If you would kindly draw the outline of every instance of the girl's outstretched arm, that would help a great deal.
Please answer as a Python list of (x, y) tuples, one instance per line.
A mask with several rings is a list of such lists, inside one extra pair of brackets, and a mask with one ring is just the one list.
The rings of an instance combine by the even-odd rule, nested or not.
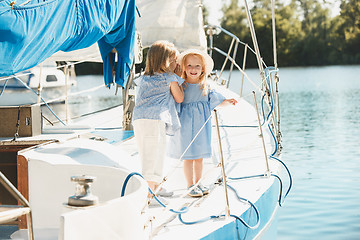
[(170, 84), (170, 89), (172, 96), (173, 94), (174, 100), (178, 103), (179, 103), (183, 102), (184, 98), (184, 92), (182, 86), (179, 86), (178, 83), (179, 82), (173, 81)]
[(232, 98), (230, 99), (225, 99), (222, 103), (217, 106), (220, 107), (224, 107), (231, 104), (232, 105), (234, 105), (238, 103), (238, 101), (236, 99)]

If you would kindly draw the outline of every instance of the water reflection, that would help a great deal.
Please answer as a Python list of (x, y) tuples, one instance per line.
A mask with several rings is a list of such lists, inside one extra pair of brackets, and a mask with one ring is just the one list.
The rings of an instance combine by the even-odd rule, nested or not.
[[(293, 188), (279, 213), (278, 234), (278, 239), (290, 239), (294, 240), (313, 239), (359, 239), (360, 233), (360, 170), (360, 74), (360, 66), (328, 66), (330, 67), (286, 68), (279, 70), (280, 81), (279, 85), (280, 93), (281, 127), (283, 138), (283, 147), (282, 158), (291, 170), (293, 178)], [(240, 87), (241, 74), (233, 74), (230, 88), (237, 92)], [(247, 73), (253, 79), (258, 79), (259, 75), (255, 69)], [(251, 85), (245, 85), (245, 88), (252, 89)]]

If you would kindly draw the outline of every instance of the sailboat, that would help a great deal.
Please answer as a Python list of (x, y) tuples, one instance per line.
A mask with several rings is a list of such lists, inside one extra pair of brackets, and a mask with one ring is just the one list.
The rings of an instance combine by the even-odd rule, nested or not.
[(40, 96), (48, 100), (55, 99), (64, 96), (64, 92), (69, 90), (76, 82), (73, 77), (67, 78), (63, 70), (58, 69), (55, 62), (51, 61), (47, 61), (37, 66), (19, 73), (14, 76), (8, 77), (4, 77), (0, 79), (0, 106), (8, 106), (32, 104), (38, 103), (39, 97)]
[[(125, 1), (87, 0), (78, 5), (70, 1), (50, 1), (43, 3), (24, 2), (19, 5), (6, 6), (2, 1), (0, 17), (20, 10), (28, 10), (31, 17), (34, 9), (50, 14), (50, 18), (59, 20), (49, 22), (66, 29), (55, 44), (44, 39), (45, 46), (41, 53), (29, 54), (14, 50), (13, 60), (25, 57), (30, 59), (11, 68), (0, 63), (0, 74), (8, 76), (24, 70), (50, 57), (68, 57), (75, 61), (95, 53), (89, 50), (96, 41), (101, 52), (95, 58), (101, 57), (104, 64), (105, 86), (110, 87), (114, 85), (122, 87), (123, 105), (77, 118), (67, 124), (61, 119), (51, 125), (44, 122), (40, 111), (35, 111), (33, 106), (18, 106), (13, 109), (1, 108), (11, 131), (7, 136), (1, 136), (0, 147), (0, 182), (3, 186), (0, 202), (0, 224), (16, 223), (18, 227), (9, 237), (13, 239), (266, 239), (276, 239), (278, 210), (291, 188), (291, 174), (281, 158), (281, 141), (279, 103), (277, 92), (277, 66), (268, 67), (263, 63), (258, 46), (253, 35), (255, 50), (250, 49), (248, 44), (244, 45), (245, 52), (249, 49), (256, 54), (261, 78), (254, 82), (235, 61), (238, 46), (243, 44), (236, 36), (218, 26), (203, 26), (200, 1), (136, 0), (137, 10), (134, 0)], [(141, 77), (141, 71), (137, 72), (135, 66), (141, 63), (144, 49), (160, 38), (172, 41), (181, 51), (188, 48), (216, 51), (224, 55), (224, 66), (229, 62), (231, 67), (243, 73), (244, 85), (247, 81), (252, 90), (248, 93), (235, 93), (228, 88), (229, 80), (224, 77), (224, 68), (210, 74), (209, 85), (227, 97), (239, 99), (236, 107), (217, 109), (211, 117), (213, 153), (211, 158), (205, 159), (203, 178), (199, 181), (210, 188), (210, 194), (200, 198), (188, 198), (183, 173), (181, 159), (167, 159), (161, 186), (174, 192), (174, 196), (166, 197), (167, 205), (155, 196), (155, 205), (149, 205), (147, 182), (142, 178), (140, 161), (131, 123), (132, 110), (134, 105), (134, 79)], [(228, 52), (221, 50), (212, 45), (214, 34), (220, 31), (227, 33), (233, 40)], [(29, 36), (44, 36), (32, 32), (37, 31), (48, 33), (49, 27), (40, 22), (38, 28), (29, 30)], [(251, 33), (255, 34), (250, 14), (245, 1)], [(6, 47), (11, 47), (11, 33), (7, 38)], [(9, 25), (11, 32), (16, 35), (16, 29)], [(66, 10), (66, 14), (58, 15), (59, 10)], [(30, 47), (38, 46), (30, 39)], [(24, 117), (26, 110), (30, 110), (30, 116)], [(74, 50), (83, 52), (83, 54), (72, 54)], [(28, 42), (25, 35), (23, 41)], [(208, 41), (205, 34), (209, 34)], [(62, 36), (68, 34), (73, 37)]]

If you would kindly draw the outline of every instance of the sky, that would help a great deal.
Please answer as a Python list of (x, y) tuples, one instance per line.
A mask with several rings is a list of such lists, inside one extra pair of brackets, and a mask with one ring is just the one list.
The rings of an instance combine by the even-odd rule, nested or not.
[[(225, 1), (226, 2), (230, 2), (227, 0), (202, 0), (203, 3), (207, 8), (209, 12), (209, 16), (208, 18), (209, 24), (219, 25), (220, 23), (219, 19), (223, 16), (222, 15), (221, 9)], [(341, 0), (327, 0), (328, 3), (328, 7), (332, 9), (332, 16), (336, 16), (339, 12), (339, 8)], [(251, 0), (248, 0), (248, 4), (250, 8), (251, 6)], [(239, 0), (239, 4), (243, 4), (243, 0)]]

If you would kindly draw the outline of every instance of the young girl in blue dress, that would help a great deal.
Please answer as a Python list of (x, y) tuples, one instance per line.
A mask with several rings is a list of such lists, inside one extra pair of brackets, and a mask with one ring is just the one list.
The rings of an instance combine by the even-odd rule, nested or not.
[(142, 164), (142, 174), (147, 181), (150, 188), (154, 191), (162, 180), (163, 174), (163, 162), (165, 157), (166, 147), (166, 134), (170, 135), (180, 128), (180, 123), (176, 106), (183, 101), (184, 95), (181, 84), (185, 81), (174, 73), (181, 74), (180, 67), (176, 61), (178, 51), (172, 43), (165, 41), (156, 41), (150, 48), (147, 54), (146, 65), (144, 75), (135, 81), (137, 94), (136, 93), (135, 106), (133, 113), (133, 119), (134, 133), (138, 147), (139, 154)]
[[(238, 102), (234, 99), (227, 99), (219, 93), (208, 88), (206, 82), (206, 76), (213, 70), (213, 61), (209, 55), (201, 51), (195, 49), (191, 49), (182, 53), (179, 57), (179, 61), (181, 62), (182, 76), (186, 81), (183, 85), (184, 91), (184, 99), (181, 105), (181, 109), (179, 114), (181, 126), (181, 130), (177, 132), (170, 139), (168, 151), (168, 155), (173, 158), (180, 158), (184, 160), (184, 173), (187, 183), (187, 188), (192, 188), (194, 184), (198, 183), (202, 176), (203, 164), (203, 158), (210, 158), (212, 153), (211, 148), (211, 121), (206, 122), (211, 115), (211, 111), (216, 107), (230, 104), (234, 105)], [(193, 197), (200, 197), (208, 193), (208, 189), (200, 184), (188, 194)], [(188, 149), (187, 148), (194, 138), (195, 139)], [(205, 127), (199, 132), (204, 123)]]

